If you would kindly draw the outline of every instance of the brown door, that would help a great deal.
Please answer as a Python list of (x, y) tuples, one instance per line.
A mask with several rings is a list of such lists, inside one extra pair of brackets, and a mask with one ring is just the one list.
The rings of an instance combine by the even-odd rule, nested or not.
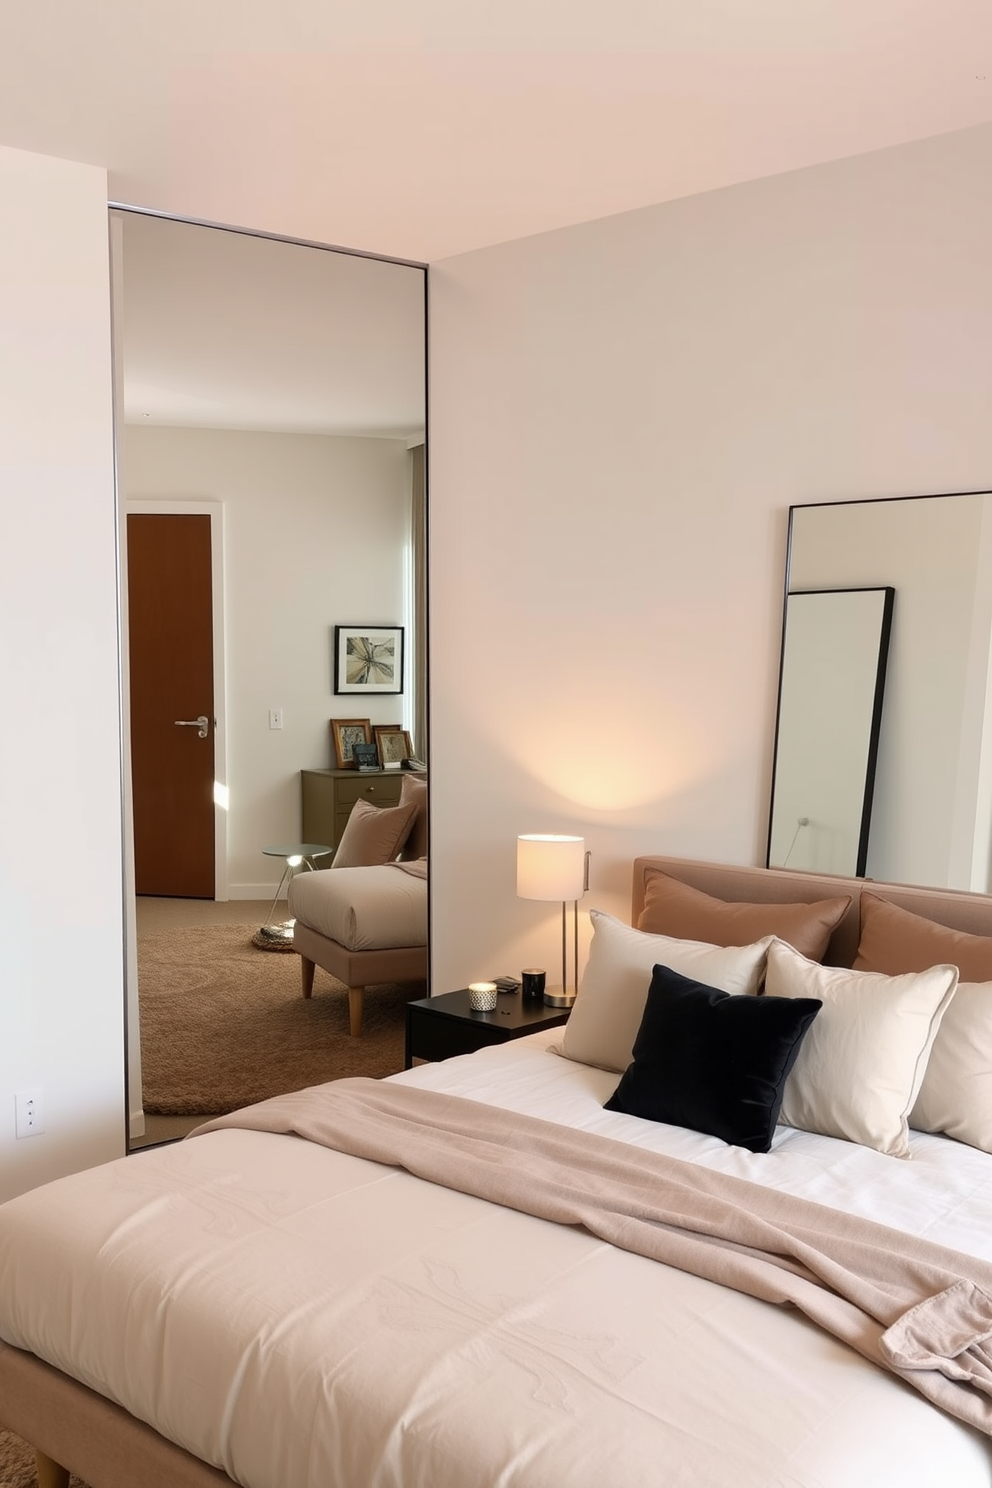
[[(130, 724), (136, 893), (143, 895), (213, 898), (215, 887), (214, 842), (214, 718), (210, 516), (206, 515), (128, 514), (127, 523), (128, 621), (130, 668)], [(204, 718), (206, 737), (193, 720)]]

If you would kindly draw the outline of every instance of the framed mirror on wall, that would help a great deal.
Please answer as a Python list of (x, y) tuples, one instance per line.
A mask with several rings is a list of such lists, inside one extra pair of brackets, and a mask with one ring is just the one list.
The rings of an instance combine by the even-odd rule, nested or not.
[[(266, 850), (300, 837), (301, 771), (332, 767), (329, 721), (341, 708), (333, 693), (333, 627), (367, 614), (404, 628), (407, 646), (403, 693), (363, 704), (373, 723), (403, 724), (426, 750), (425, 578), (426, 266), (115, 207), (111, 211), (119, 504), (121, 510), (123, 681), (127, 700), (128, 1096), (131, 1140), (146, 1140), (142, 1045), (136, 945), (190, 907), (190, 924), (263, 922), (283, 863)], [(200, 645), (197, 668), (186, 660), (187, 630)], [(240, 1026), (232, 1020), (229, 1038), (233, 1065)]]
[[(838, 692), (832, 701), (825, 686), (813, 690), (820, 715), (816, 730), (788, 730), (777, 740), (768, 858), (771, 864), (788, 856), (788, 866), (856, 873), (878, 879), (989, 892), (992, 855), (992, 493), (986, 491), (793, 506), (790, 511), (783, 638), (794, 628), (798, 604), (810, 609), (803, 645), (822, 659), (831, 651), (830, 628), (838, 623), (828, 601), (825, 613), (816, 617), (812, 601), (797, 598), (819, 591), (894, 591), (881, 705), (877, 710), (874, 779), (870, 808), (863, 823), (863, 848), (855, 869), (807, 859), (799, 849), (815, 843), (815, 816), (780, 784), (804, 779), (811, 757), (811, 731), (839, 738), (854, 725), (856, 710), (844, 692), (857, 670), (837, 653), (830, 662)], [(779, 715), (788, 704), (793, 668), (783, 644)], [(862, 696), (860, 728), (864, 734), (865, 702)], [(799, 827), (799, 817), (809, 817), (809, 826)]]

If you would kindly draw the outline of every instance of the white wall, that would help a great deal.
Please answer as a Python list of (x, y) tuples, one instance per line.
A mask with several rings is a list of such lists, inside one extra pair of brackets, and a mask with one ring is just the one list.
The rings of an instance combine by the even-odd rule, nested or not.
[(788, 504), (793, 502), (981, 488), (992, 467), (992, 194), (992, 126), (743, 185), (450, 259), (431, 269), (431, 397), (433, 990), (555, 956), (555, 910), (514, 899), (514, 836), (522, 830), (583, 830), (594, 853), (590, 903), (627, 912), (631, 856), (657, 850), (744, 863), (762, 861), (766, 829)]
[[(224, 508), (224, 573), (227, 674), (228, 893), (231, 898), (263, 898), (274, 891), (283, 865), (260, 854), (264, 845), (296, 839), (300, 831), (300, 769), (332, 766), (330, 717), (368, 717), (375, 723), (400, 723), (409, 696), (360, 698), (333, 694), (332, 637), (335, 623), (403, 623), (405, 550), (409, 534), (409, 457), (404, 441), (140, 426), (127, 426), (123, 474), (128, 499), (220, 500)], [(284, 729), (271, 732), (267, 713), (276, 706), (284, 710)]]
[[(0, 1200), (66, 1172), (115, 1157), (124, 1151), (123, 915), (115, 509), (110, 374), (109, 281), (105, 171), (0, 148), (0, 496), (0, 682), (7, 712), (0, 791)], [(43, 1088), (46, 1132), (20, 1141), (14, 1138), (14, 1092), (38, 1087)]]

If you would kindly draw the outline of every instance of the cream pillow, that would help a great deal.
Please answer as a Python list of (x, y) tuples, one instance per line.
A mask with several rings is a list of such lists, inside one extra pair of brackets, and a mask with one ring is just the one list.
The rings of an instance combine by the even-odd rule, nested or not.
[(958, 986), (942, 1019), (918, 1097), (909, 1117), (909, 1126), (925, 1131), (946, 1132), (949, 1136), (992, 1154), (992, 983), (961, 982)]
[(774, 938), (767, 951), (766, 995), (821, 999), (823, 1007), (808, 1032), (786, 1083), (779, 1119), (781, 1124), (843, 1138), (894, 1156), (909, 1156), (908, 1118), (920, 1091), (935, 1035), (957, 985), (957, 967), (940, 965), (923, 972), (896, 976), (824, 966), (808, 960), (784, 942)]
[(760, 985), (769, 937), (745, 947), (721, 947), (646, 933), (631, 928), (604, 912), (592, 910), (593, 939), (578, 995), (567, 1022), (559, 1052), (572, 1060), (622, 1073), (631, 1062), (633, 1045), (641, 1022), (655, 965), (660, 964), (726, 992), (755, 994)]

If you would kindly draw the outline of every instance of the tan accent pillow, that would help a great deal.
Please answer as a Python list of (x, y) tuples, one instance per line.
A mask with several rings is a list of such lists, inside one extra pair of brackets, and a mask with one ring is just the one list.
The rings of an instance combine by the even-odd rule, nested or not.
[(400, 806), (412, 805), (416, 808), (412, 826), (401, 855), (406, 860), (425, 858), (428, 852), (428, 795), (427, 776), (406, 772), (403, 776), (399, 801)]
[(909, 1156), (908, 1119), (922, 1086), (928, 1060), (942, 1019), (957, 985), (957, 968), (946, 964), (918, 973), (895, 976), (823, 966), (804, 957), (781, 940), (772, 940), (767, 952), (765, 995), (820, 999), (823, 1005), (804, 1040), (786, 1083), (779, 1119), (781, 1124), (845, 1139), (899, 1157)]
[(851, 904), (851, 895), (812, 902), (737, 903), (724, 901), (683, 883), (662, 872), (649, 870), (646, 876), (645, 902), (637, 923), (639, 930), (724, 946), (746, 945), (771, 934), (777, 936), (811, 959), (820, 960), (825, 952), (832, 933)]
[(992, 1154), (992, 939), (941, 926), (863, 890), (861, 940), (855, 965), (862, 969), (895, 972), (921, 971), (936, 961), (956, 963), (962, 977), (941, 1022), (918, 1097), (908, 1118), (911, 1128), (942, 1133)]
[(861, 895), (861, 924), (860, 941), (854, 967), (894, 975), (922, 970), (939, 963), (957, 965), (962, 982), (992, 982), (992, 938), (959, 931), (936, 923), (893, 904), (864, 889)]
[(375, 866), (386, 864), (395, 859), (411, 829), (416, 809), (412, 804), (380, 808), (360, 799), (354, 804), (332, 862), (332, 868)]
[(623, 1072), (631, 1062), (633, 1045), (642, 1019), (656, 963), (729, 993), (756, 994), (764, 970), (766, 941), (743, 947), (726, 948), (644, 933), (601, 911), (590, 911), (593, 933), (589, 957), (558, 1051), (567, 1058), (597, 1067)]

